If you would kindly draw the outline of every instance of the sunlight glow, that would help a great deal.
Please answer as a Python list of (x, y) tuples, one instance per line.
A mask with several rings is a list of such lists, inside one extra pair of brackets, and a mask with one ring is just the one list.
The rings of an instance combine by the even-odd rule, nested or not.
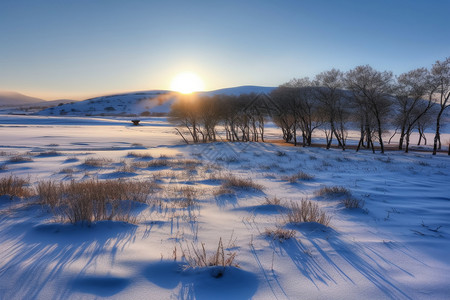
[(171, 83), (171, 90), (185, 94), (189, 94), (193, 92), (202, 91), (203, 91), (205, 87), (204, 84), (203, 80), (197, 75), (193, 73), (189, 72), (184, 72), (186, 73), (181, 73), (174, 77)]

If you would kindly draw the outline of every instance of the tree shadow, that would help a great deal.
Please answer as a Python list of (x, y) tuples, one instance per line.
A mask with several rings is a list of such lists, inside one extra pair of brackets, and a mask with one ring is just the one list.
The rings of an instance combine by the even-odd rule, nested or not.
[[(123, 290), (128, 284), (127, 279), (116, 278), (112, 276), (91, 274), (95, 270), (97, 260), (106, 258), (110, 260), (110, 264), (114, 265), (116, 254), (133, 240), (137, 226), (128, 223), (107, 221), (94, 223), (90, 226), (55, 223), (43, 224), (34, 223), (30, 220), (23, 222), (11, 222), (6, 226), (2, 226), (2, 234), (0, 238), (0, 244), (8, 246), (7, 251), (1, 255), (0, 274), (0, 281), (6, 288), (0, 290), (0, 299), (32, 299), (43, 298), (42, 291), (50, 286), (55, 287), (53, 297), (59, 299), (69, 298), (72, 293), (77, 291), (98, 296), (110, 296)], [(93, 281), (99, 283), (97, 288), (91, 282)]]
[[(340, 238), (338, 233), (331, 229), (318, 233), (307, 229), (302, 231), (303, 235), (301, 239), (310, 243), (313, 248), (308, 247), (297, 239), (291, 239), (279, 244), (280, 249), (284, 250), (294, 263), (297, 268), (305, 277), (311, 281), (318, 290), (321, 290), (321, 285), (338, 284), (338, 277), (355, 285), (358, 281), (354, 271), (363, 276), (387, 297), (395, 299), (400, 298), (412, 299), (401, 288), (396, 285), (395, 280), (391, 279), (386, 271), (380, 264), (381, 262), (394, 267), (403, 272), (407, 275), (413, 277), (413, 275), (399, 266), (393, 261), (385, 256), (381, 253), (372, 248), (365, 248), (355, 243), (350, 244)], [(332, 250), (328, 249), (324, 249), (322, 245), (330, 246)]]
[(181, 299), (196, 299), (200, 300), (205, 299), (234, 299), (238, 300), (243, 299), (251, 299), (258, 287), (258, 280), (256, 275), (236, 267), (225, 267), (223, 275), (217, 278), (211, 275), (216, 267), (211, 267), (191, 269), (185, 269), (185, 264), (173, 261), (161, 261), (147, 265), (142, 271), (145, 278), (154, 284), (165, 289), (174, 289), (180, 284), (180, 288), (176, 298)]

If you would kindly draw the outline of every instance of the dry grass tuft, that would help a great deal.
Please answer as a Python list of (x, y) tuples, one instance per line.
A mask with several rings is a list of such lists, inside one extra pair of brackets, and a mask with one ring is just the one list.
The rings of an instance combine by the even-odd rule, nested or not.
[(175, 196), (172, 203), (178, 207), (184, 208), (192, 206), (196, 204), (196, 197), (198, 193), (197, 189), (196, 191), (192, 186), (182, 185), (184, 186), (179, 186), (177, 187), (172, 191)]
[(275, 227), (277, 228), (266, 228), (264, 234), (268, 237), (272, 238), (273, 240), (277, 240), (280, 242), (284, 242), (284, 241), (294, 237), (296, 233), (295, 230), (291, 230), (285, 229), (280, 226)]
[(157, 159), (149, 161), (146, 165), (147, 168), (155, 168), (166, 167), (170, 167), (171, 163), (168, 159)]
[(233, 175), (234, 174), (229, 174), (229, 175), (223, 178), (222, 187), (226, 189), (240, 189), (247, 190), (251, 189), (259, 191), (262, 191), (264, 187), (260, 184), (254, 183), (252, 179), (250, 178), (240, 178)]
[(20, 155), (16, 155), (9, 158), (8, 162), (12, 163), (16, 163), (29, 162), (33, 161), (33, 159), (29, 157)]
[(29, 184), (29, 180), (27, 179), (20, 178), (12, 175), (10, 175), (7, 177), (0, 178), (0, 195), (6, 195), (10, 196), (11, 199), (15, 197), (27, 197), (31, 195), (31, 190), (26, 186)]
[(290, 211), (286, 215), (286, 222), (289, 223), (315, 222), (323, 225), (328, 226), (330, 222), (331, 218), (325, 212), (320, 209), (318, 204), (312, 201), (308, 200), (302, 199), (300, 203), (296, 202), (291, 202), (289, 207)]
[(301, 171), (291, 176), (282, 176), (281, 179), (284, 180), (288, 181), (291, 183), (295, 183), (299, 180), (313, 180), (314, 178), (314, 176)]
[(152, 159), (153, 157), (150, 153), (140, 152), (129, 152), (127, 155), (127, 156), (132, 157), (144, 159)]
[(72, 223), (81, 222), (89, 222), (104, 220), (119, 220), (128, 222), (132, 220), (131, 211), (132, 202), (146, 202), (150, 193), (153, 193), (155, 186), (154, 182), (142, 181), (128, 181), (120, 180), (110, 180), (104, 181), (92, 180), (81, 182), (72, 181), (68, 183), (48, 181), (39, 182), (37, 188), (37, 192), (42, 204), (50, 206), (55, 214), (59, 215), (64, 219)]
[(103, 167), (109, 165), (112, 161), (111, 159), (101, 158), (86, 158), (83, 164), (86, 166), (95, 167)]
[(220, 236), (217, 248), (212, 254), (207, 254), (204, 243), (201, 243), (201, 247), (195, 246), (192, 242), (191, 246), (187, 245), (187, 249), (181, 249), (182, 253), (188, 264), (189, 268), (221, 267), (221, 269), (216, 270), (211, 276), (217, 277), (221, 277), (225, 269), (223, 268), (231, 266), (238, 267), (238, 265), (234, 261), (236, 257), (237, 253), (229, 251), (225, 251), (221, 237)]
[(281, 205), (281, 199), (276, 197), (276, 196), (274, 197), (270, 197), (272, 198), (265, 197), (265, 200), (263, 204), (266, 205)]
[(313, 193), (317, 196), (325, 197), (340, 196), (350, 196), (351, 194), (350, 190), (347, 189), (347, 188), (340, 186), (330, 186), (332, 187), (325, 186), (318, 190)]
[(361, 200), (351, 197), (345, 197), (347, 198), (343, 198), (341, 202), (343, 203), (346, 208), (350, 209), (359, 208), (363, 208), (364, 206), (364, 202), (365, 201)]

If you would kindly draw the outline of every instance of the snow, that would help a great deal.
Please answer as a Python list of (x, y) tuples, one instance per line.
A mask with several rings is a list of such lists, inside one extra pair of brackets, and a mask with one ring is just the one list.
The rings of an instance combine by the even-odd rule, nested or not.
[[(141, 118), (141, 126), (133, 126), (127, 117), (61, 117), (0, 115), (0, 167), (0, 178), (12, 175), (30, 179), (31, 186), (42, 180), (77, 181), (93, 178), (106, 179), (123, 178), (134, 180), (157, 178), (164, 189), (150, 196), (152, 202), (135, 207), (136, 222), (103, 221), (94, 223), (90, 226), (64, 223), (54, 217), (50, 209), (34, 202), (37, 198), (11, 199), (8, 195), (0, 197), (0, 299), (250, 299), (447, 299), (450, 292), (450, 195), (448, 187), (450, 176), (450, 158), (442, 153), (432, 157), (431, 153), (390, 151), (383, 155), (367, 151), (290, 147), (267, 143), (219, 143), (185, 145), (164, 117)], [(215, 253), (220, 237), (226, 252), (235, 252), (237, 267), (226, 267), (222, 276), (214, 277), (218, 270), (213, 267), (186, 269), (186, 261), (181, 256), (181, 249), (204, 244), (208, 253)], [(330, 228), (316, 223), (284, 224), (287, 203), (310, 199), (332, 216)], [(119, 171), (121, 165), (158, 160), (161, 154), (169, 161), (194, 159), (202, 162), (192, 173), (185, 167), (172, 165), (162, 168), (137, 167), (127, 172)], [(339, 196), (318, 196), (314, 193), (323, 186), (341, 186), (350, 190), (353, 197), (364, 201), (363, 208), (345, 209)], [(234, 189), (228, 194), (217, 193), (223, 180), (213, 178), (210, 174), (227, 177), (231, 174), (265, 186), (262, 191), (250, 189)], [(194, 207), (173, 206), (173, 191), (188, 186), (197, 191)], [(281, 242), (264, 235), (265, 229), (277, 226), (295, 231), (295, 237)], [(88, 168), (83, 163), (88, 157), (108, 159), (104, 166)], [(284, 178), (300, 171), (315, 177), (310, 180), (301, 180), (291, 183)], [(13, 163), (9, 159), (16, 155), (30, 157), (31, 161)], [(282, 200), (279, 205), (269, 205), (264, 201), (275, 196)], [(271, 137), (282, 134), (275, 128), (269, 128)], [(163, 206), (154, 206), (158, 199)], [(174, 261), (174, 248), (178, 257)]]

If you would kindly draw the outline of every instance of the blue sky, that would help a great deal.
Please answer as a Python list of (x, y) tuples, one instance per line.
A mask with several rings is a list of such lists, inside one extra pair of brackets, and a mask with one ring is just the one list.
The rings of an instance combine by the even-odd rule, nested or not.
[(450, 25), (448, 19), (450, 1), (387, 0), (367, 1), (363, 0), (259, 1), (184, 1), (44, 0), (0, 0), (0, 90), (15, 91), (46, 99), (69, 98), (79, 99), (95, 95), (125, 91), (168, 89), (172, 78), (179, 73), (189, 71), (197, 73), (204, 81), (207, 90), (242, 85), (276, 86), (295, 77), (313, 76), (318, 73), (335, 67), (345, 71), (362, 64), (369, 64), (380, 70), (390, 70), (397, 74), (419, 67), (429, 67), (437, 60), (450, 56)]

